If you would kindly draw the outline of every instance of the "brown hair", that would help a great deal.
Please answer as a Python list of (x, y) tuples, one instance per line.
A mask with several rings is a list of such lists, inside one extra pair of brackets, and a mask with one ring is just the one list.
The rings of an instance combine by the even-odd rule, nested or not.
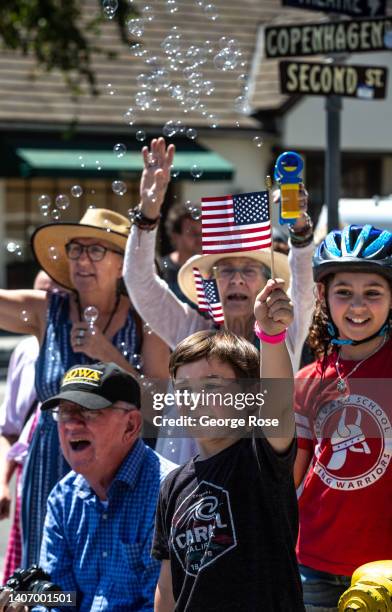
[(182, 229), (183, 221), (186, 219), (194, 220), (191, 214), (191, 211), (185, 208), (184, 204), (178, 202), (170, 208), (165, 221), (165, 229), (170, 238), (173, 233), (178, 234), (182, 234)]
[[(325, 305), (317, 299), (316, 306), (313, 315), (313, 317), (308, 336), (308, 344), (314, 352), (317, 358), (321, 359), (325, 357), (333, 351), (334, 347), (331, 342), (332, 338), (328, 331), (327, 325), (330, 319)], [(327, 299), (329, 287), (335, 274), (330, 274), (321, 280), (325, 288), (325, 295)], [(392, 327), (392, 311), (391, 309), (389, 320), (389, 326)], [(389, 287), (392, 295), (392, 283), (388, 280)]]
[(169, 368), (172, 378), (175, 378), (177, 371), (180, 366), (204, 359), (208, 361), (214, 358), (231, 366), (237, 378), (241, 379), (252, 379), (259, 378), (260, 374), (260, 356), (258, 350), (248, 341), (226, 330), (207, 330), (196, 332), (179, 343), (170, 357)]

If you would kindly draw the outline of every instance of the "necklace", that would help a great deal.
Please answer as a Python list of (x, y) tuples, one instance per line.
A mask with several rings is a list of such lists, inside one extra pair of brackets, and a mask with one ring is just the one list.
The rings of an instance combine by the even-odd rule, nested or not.
[(385, 334), (382, 344), (378, 347), (366, 357), (359, 362), (354, 367), (349, 373), (344, 376), (340, 373), (339, 369), (339, 365), (340, 353), (338, 355), (337, 359), (335, 363), (335, 368), (338, 378), (336, 387), (338, 392), (342, 394), (346, 394), (349, 390), (347, 381), (350, 376), (367, 360), (375, 354), (383, 347), (386, 341), (387, 337)]
[[(118, 292), (116, 297), (116, 301), (113, 308), (111, 312), (108, 320), (103, 330), (102, 331), (103, 334), (105, 334), (109, 327), (118, 308), (120, 301), (121, 297), (121, 293), (119, 292)], [(80, 295), (76, 294), (76, 298), (78, 309), (79, 316), (79, 320), (82, 321), (82, 317), (81, 306), (79, 296)]]

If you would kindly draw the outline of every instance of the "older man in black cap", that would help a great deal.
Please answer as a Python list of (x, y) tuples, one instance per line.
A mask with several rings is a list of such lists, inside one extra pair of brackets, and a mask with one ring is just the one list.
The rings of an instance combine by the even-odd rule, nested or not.
[(64, 591), (76, 591), (78, 608), (81, 612), (98, 610), (107, 611), (153, 610), (153, 595), (161, 565), (150, 556), (155, 510), (161, 480), (176, 466), (162, 458), (144, 444), (140, 436), (142, 421), (140, 410), (141, 395), (139, 385), (135, 378), (113, 363), (97, 363), (92, 365), (78, 365), (71, 368), (64, 376), (59, 394), (43, 402), (42, 409), (51, 411), (57, 421), (62, 452), (73, 470), (56, 485), (50, 494), (42, 544), (40, 565)]

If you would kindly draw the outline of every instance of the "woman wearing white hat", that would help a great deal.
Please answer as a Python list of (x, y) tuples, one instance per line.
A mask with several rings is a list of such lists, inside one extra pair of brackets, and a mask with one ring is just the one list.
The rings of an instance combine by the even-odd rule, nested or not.
[[(189, 335), (197, 331), (214, 327), (213, 321), (205, 318), (186, 304), (178, 300), (165, 283), (155, 272), (154, 261), (156, 231), (174, 157), (174, 145), (167, 147), (163, 138), (159, 138), (143, 149), (144, 167), (140, 188), (141, 203), (137, 208), (126, 249), (124, 263), (124, 280), (134, 306), (155, 332), (172, 348)], [(198, 267), (203, 276), (216, 275), (227, 328), (255, 343), (253, 310), (255, 297), (268, 279), (270, 262), (269, 248), (261, 251), (249, 251), (245, 257), (243, 252), (195, 256), (183, 265), (178, 277), (181, 290), (192, 301), (197, 302), (196, 293), (192, 272), (192, 266)], [(302, 347), (308, 331), (314, 306), (312, 271), (313, 241), (311, 223), (306, 215), (299, 219), (291, 233), (291, 249), (289, 258), (280, 253), (274, 253), (276, 277), (284, 279), (289, 287), (289, 292), (294, 305), (294, 320), (287, 331), (287, 344), (295, 371), (299, 367)], [(171, 454), (171, 459), (178, 462), (188, 460), (189, 456)]]
[[(167, 378), (168, 350), (162, 341), (151, 333), (144, 332), (142, 323), (132, 306), (127, 295), (119, 290), (122, 273), (123, 255), (129, 231), (129, 220), (113, 211), (102, 209), (89, 209), (78, 224), (65, 223), (45, 225), (37, 229), (32, 238), (32, 247), (39, 264), (57, 284), (65, 288), (68, 292), (48, 294), (34, 290), (0, 291), (0, 327), (9, 331), (35, 335), (40, 343), (40, 351), (36, 366), (36, 391), (40, 402), (57, 393), (64, 373), (74, 364), (92, 364), (99, 361), (113, 361), (135, 375), (143, 357), (145, 373), (152, 377)], [(47, 497), (52, 487), (69, 469), (60, 452), (56, 425), (50, 415), (42, 414), (34, 435), (25, 471), (22, 503), (23, 543), (23, 565), (28, 565), (39, 560), (39, 550)]]

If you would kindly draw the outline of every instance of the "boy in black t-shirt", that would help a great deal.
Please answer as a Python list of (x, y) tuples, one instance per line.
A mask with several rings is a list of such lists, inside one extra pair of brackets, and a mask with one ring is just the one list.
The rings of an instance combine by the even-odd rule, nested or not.
[[(258, 352), (248, 341), (227, 331), (207, 331), (197, 332), (180, 343), (171, 356), (170, 369), (176, 389), (195, 388), (195, 381), (205, 380), (205, 390), (239, 384), (241, 379), (260, 379), (274, 378), (281, 380), (269, 389), (268, 405), (285, 426), (275, 438), (270, 429), (253, 431), (248, 437), (241, 437), (240, 430), (226, 426), (221, 435), (201, 436), (200, 416), (195, 430), (201, 451), (199, 455), (170, 474), (162, 484), (158, 505), (152, 555), (163, 562), (155, 597), (155, 612), (183, 611), (190, 612), (234, 611), (249, 612), (303, 612), (302, 593), (295, 552), (298, 524), (297, 504), (292, 472), (296, 451), (292, 402), (292, 367), (284, 340), (286, 328), (292, 320), (292, 306), (283, 289), (283, 282), (271, 279), (255, 301), (256, 333), (261, 339), (261, 366)], [(231, 410), (224, 405), (213, 406), (213, 417), (233, 416)]]

